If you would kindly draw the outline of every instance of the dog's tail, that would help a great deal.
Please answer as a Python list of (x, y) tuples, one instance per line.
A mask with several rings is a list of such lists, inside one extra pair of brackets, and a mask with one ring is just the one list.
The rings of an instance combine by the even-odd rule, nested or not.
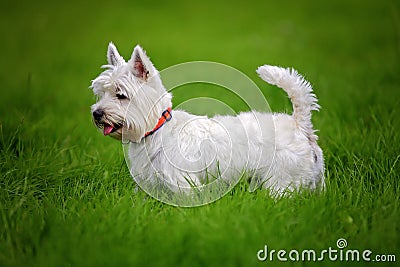
[(320, 106), (317, 103), (317, 99), (309, 82), (304, 79), (295, 69), (284, 68), (273, 66), (265, 65), (258, 68), (257, 72), (263, 80), (273, 85), (275, 85), (283, 89), (288, 95), (291, 100), (293, 107), (293, 117), (298, 127), (307, 135), (310, 140), (314, 141), (318, 138), (314, 133), (311, 120), (311, 110), (319, 110)]

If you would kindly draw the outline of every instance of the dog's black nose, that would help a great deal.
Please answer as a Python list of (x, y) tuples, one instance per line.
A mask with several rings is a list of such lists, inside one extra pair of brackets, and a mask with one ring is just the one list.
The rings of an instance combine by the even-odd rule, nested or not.
[(100, 119), (102, 118), (104, 114), (103, 110), (99, 109), (100, 110), (96, 110), (93, 112), (93, 116), (96, 121), (102, 120)]

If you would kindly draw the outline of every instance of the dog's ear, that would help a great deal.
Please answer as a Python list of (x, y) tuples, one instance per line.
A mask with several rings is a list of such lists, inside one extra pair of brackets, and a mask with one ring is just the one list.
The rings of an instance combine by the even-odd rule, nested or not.
[(132, 56), (129, 62), (130, 65), (133, 73), (135, 77), (139, 78), (145, 81), (147, 81), (149, 77), (150, 77), (157, 74), (157, 72), (150, 60), (147, 56), (143, 49), (138, 45), (134, 48), (132, 55)]
[(110, 41), (108, 48), (107, 55), (107, 59), (109, 64), (115, 66), (120, 65), (123, 63), (125, 63), (125, 61), (122, 56), (121, 57), (117, 49), (113, 43), (111, 42)]

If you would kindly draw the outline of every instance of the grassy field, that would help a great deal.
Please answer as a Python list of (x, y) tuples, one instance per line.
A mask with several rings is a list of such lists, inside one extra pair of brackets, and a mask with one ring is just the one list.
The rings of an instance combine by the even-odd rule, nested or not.
[[(336, 241), (345, 237), (349, 249), (371, 250), (374, 254), (396, 255), (397, 265), (400, 259), (400, 82), (400, 2), (396, 0), (380, 1), (265, 1), (237, 3), (233, 1), (204, 1), (195, 2), (186, 1), (120, 1), (57, 1), (3, 1), (0, 5), (0, 19), (2, 62), (0, 69), (0, 266), (323, 266), (313, 262), (259, 262), (257, 252), (262, 248), (292, 250), (337, 248)], [(240, 70), (254, 80), (263, 91), (273, 111), (291, 112), (290, 103), (283, 91), (267, 85), (256, 77), (255, 70), (261, 64), (272, 64), (295, 67), (312, 82), (323, 109), (313, 117), (315, 128), (319, 129), (320, 143), (325, 155), (327, 188), (323, 194), (302, 193), (286, 199), (274, 200), (264, 191), (247, 192), (248, 184), (242, 183), (218, 202), (198, 208), (177, 208), (163, 204), (141, 192), (135, 193), (135, 186), (125, 164), (121, 144), (103, 136), (92, 126), (89, 107), (95, 101), (88, 87), (104, 62), (108, 41), (116, 42), (122, 55), (128, 58), (137, 42), (143, 45), (159, 70), (175, 64), (195, 60), (206, 60), (224, 63)], [(213, 97), (229, 103), (236, 110), (244, 109), (220, 91), (193, 86), (192, 90), (175, 90), (174, 106), (195, 96)], [(394, 262), (379, 263), (365, 262), (352, 263), (326, 260), (323, 265), (344, 266), (396, 266)]]

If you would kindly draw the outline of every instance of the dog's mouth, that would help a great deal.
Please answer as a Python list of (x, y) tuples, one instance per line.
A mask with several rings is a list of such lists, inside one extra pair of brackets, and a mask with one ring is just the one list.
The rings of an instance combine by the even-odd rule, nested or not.
[(120, 129), (121, 129), (124, 123), (122, 121), (120, 122), (114, 122), (105, 116), (104, 112), (102, 111), (94, 111), (93, 114), (93, 121), (97, 128), (102, 130), (105, 137), (106, 136), (107, 136), (118, 131)]
[(113, 124), (103, 123), (103, 132), (104, 136), (106, 136), (117, 131), (117, 130), (121, 128), (121, 125)]

